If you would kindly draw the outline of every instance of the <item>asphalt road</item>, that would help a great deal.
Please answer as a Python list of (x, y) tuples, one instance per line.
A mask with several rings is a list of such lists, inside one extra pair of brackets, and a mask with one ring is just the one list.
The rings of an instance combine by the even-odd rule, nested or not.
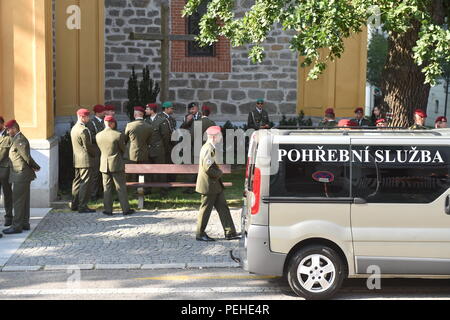
[[(299, 300), (292, 292), (285, 279), (252, 275), (239, 269), (173, 270), (100, 270), (80, 271), (76, 270), (32, 272), (0, 272), (0, 299), (12, 300), (16, 299), (101, 300), (172, 300), (219, 300), (223, 299), (232, 300)], [(368, 290), (366, 284), (366, 279), (352, 279), (346, 281), (340, 292), (335, 298), (344, 300), (379, 299), (395, 300), (400, 299), (450, 299), (450, 280), (446, 279), (425, 280), (421, 279), (381, 279), (381, 290)]]

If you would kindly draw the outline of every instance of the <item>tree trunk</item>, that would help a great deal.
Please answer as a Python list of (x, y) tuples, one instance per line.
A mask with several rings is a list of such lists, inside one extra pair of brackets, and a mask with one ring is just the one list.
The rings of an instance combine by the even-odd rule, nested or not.
[(419, 25), (417, 22), (409, 31), (403, 34), (398, 34), (394, 33), (388, 37), (388, 57), (383, 71), (381, 87), (384, 98), (382, 105), (383, 109), (392, 113), (391, 126), (400, 127), (409, 127), (413, 122), (413, 114), (414, 110), (419, 108), (425, 110), (427, 108), (430, 85), (424, 83), (425, 77), (421, 70), (421, 67), (417, 66), (413, 58), (413, 53), (412, 49), (418, 40)]
[[(402, 34), (392, 33), (388, 38), (388, 55), (386, 64), (383, 70), (381, 88), (384, 99), (382, 105), (383, 109), (392, 113), (393, 118), (390, 126), (409, 127), (413, 122), (413, 114), (414, 110), (419, 108), (426, 111), (430, 89), (430, 85), (425, 83), (425, 77), (422, 71), (423, 66), (417, 66), (413, 58), (413, 48), (417, 42), (421, 25), (418, 21), (413, 21), (411, 29), (407, 32)], [(429, 8), (433, 23), (441, 26), (445, 21), (445, 6), (447, 5), (444, 0), (433, 0)]]

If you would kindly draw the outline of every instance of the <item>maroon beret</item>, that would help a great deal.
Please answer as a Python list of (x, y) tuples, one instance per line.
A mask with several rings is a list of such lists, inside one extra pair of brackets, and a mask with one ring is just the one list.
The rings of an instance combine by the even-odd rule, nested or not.
[(364, 109), (361, 107), (359, 107), (355, 109), (354, 112), (355, 113), (361, 112), (364, 113)]
[(332, 108), (327, 108), (325, 111), (325, 115), (330, 114), (334, 114), (334, 109)]
[(112, 116), (105, 116), (104, 121), (111, 122), (116, 122), (115, 118)]
[(104, 108), (105, 111), (115, 111), (115, 107), (111, 105), (105, 105)]
[(426, 112), (421, 109), (416, 109), (414, 113), (414, 114), (418, 115), (423, 118), (427, 118), (427, 116)]
[(213, 126), (209, 127), (206, 131), (206, 133), (209, 135), (216, 135), (220, 133), (221, 133), (221, 128), (218, 126)]
[(86, 109), (80, 109), (77, 111), (77, 115), (80, 116), (88, 116), (90, 115), (90, 111)]
[(17, 121), (15, 120), (11, 120), (7, 122), (6, 121), (5, 128), (9, 129), (13, 127), (13, 126), (17, 124)]
[(148, 108), (156, 112), (158, 108), (157, 104), (151, 103), (152, 104), (148, 104), (147, 103), (146, 108)]
[(447, 122), (447, 118), (444, 116), (440, 116), (436, 118), (435, 123), (440, 122)]
[(145, 113), (145, 109), (141, 106), (135, 106), (134, 109), (134, 111), (136, 111), (140, 112)]
[(385, 120), (387, 119), (381, 118), (377, 120), (376, 119), (376, 123), (377, 125), (381, 123), (388, 122)]
[(209, 106), (205, 105), (202, 106), (202, 111), (205, 112), (203, 111), (207, 111), (211, 112), (211, 108)]
[(95, 107), (94, 105), (93, 111), (96, 113), (101, 113), (105, 111), (105, 106), (101, 105), (96, 105)]

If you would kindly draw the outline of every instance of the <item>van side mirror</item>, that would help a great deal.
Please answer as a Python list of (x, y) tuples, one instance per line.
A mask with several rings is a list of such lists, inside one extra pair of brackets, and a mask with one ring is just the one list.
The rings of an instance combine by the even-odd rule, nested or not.
[(366, 199), (361, 198), (357, 197), (356, 199), (355, 197), (353, 203), (356, 204), (365, 204), (367, 203)]

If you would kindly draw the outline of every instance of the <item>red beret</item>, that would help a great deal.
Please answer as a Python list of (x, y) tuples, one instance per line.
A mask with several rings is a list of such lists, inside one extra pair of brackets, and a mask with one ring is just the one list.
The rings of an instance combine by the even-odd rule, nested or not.
[(146, 108), (148, 108), (154, 111), (157, 111), (158, 107), (157, 104), (151, 103), (152, 104), (148, 104), (147, 103)]
[(334, 109), (332, 108), (327, 108), (325, 111), (325, 115), (330, 114), (334, 114)]
[(382, 118), (381, 118), (377, 120), (376, 119), (376, 124), (382, 123), (387, 121), (385, 120), (387, 119)]
[(115, 107), (111, 105), (106, 105), (105, 107), (104, 105), (104, 110), (107, 111), (115, 111)]
[(7, 122), (6, 121), (5, 128), (7, 128), (8, 129), (13, 127), (13, 126), (17, 124), (17, 121), (15, 120), (11, 120)]
[(447, 118), (444, 116), (440, 116), (436, 118), (435, 123), (440, 122), (447, 122)]
[(206, 133), (209, 135), (216, 135), (220, 133), (221, 133), (221, 128), (218, 126), (213, 126), (209, 127), (206, 131)]
[(360, 112), (364, 113), (364, 109), (361, 107), (359, 107), (355, 109), (354, 112), (355, 113)]
[(136, 111), (140, 112), (145, 113), (145, 109), (141, 106), (136, 106), (135, 108), (134, 106), (134, 111)]
[(209, 106), (205, 105), (202, 106), (202, 111), (207, 111), (211, 112), (211, 108)]
[(416, 109), (414, 113), (414, 114), (418, 115), (423, 118), (427, 118), (427, 116), (426, 112), (421, 109)]
[(0, 122), (4, 123), (5, 121), (3, 117), (1, 115), (0, 117)]
[(96, 113), (101, 113), (105, 111), (105, 106), (101, 105), (96, 105), (95, 107), (94, 105), (93, 111)]
[(86, 109), (80, 109), (77, 111), (77, 115), (80, 116), (88, 116), (90, 115), (90, 111)]
[(104, 121), (111, 122), (116, 122), (115, 118), (112, 116), (105, 116)]
[(357, 122), (356, 124), (354, 121), (347, 119), (341, 119), (338, 123), (338, 127), (353, 127), (357, 126)]

